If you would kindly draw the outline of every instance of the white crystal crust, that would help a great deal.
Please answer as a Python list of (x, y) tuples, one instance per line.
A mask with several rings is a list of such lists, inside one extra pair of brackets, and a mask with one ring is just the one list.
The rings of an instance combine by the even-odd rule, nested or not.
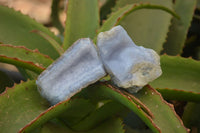
[(102, 32), (98, 35), (97, 42), (99, 53), (105, 68), (107, 72), (111, 77), (111, 78), (115, 84), (119, 87), (126, 88), (132, 88), (131, 92), (136, 92), (142, 88), (145, 85), (157, 78), (162, 74), (162, 71), (160, 65), (160, 58), (159, 56), (154, 50), (135, 45), (135, 44), (124, 29), (120, 26), (117, 26), (106, 32)]
[(65, 100), (69, 98), (82, 89), (90, 84), (95, 82), (102, 77), (106, 75), (106, 73), (104, 70), (103, 65), (98, 55), (95, 47), (92, 41), (88, 38), (83, 38), (85, 39), (80, 39), (73, 44), (64, 54), (45, 70), (38, 78), (36, 82), (38, 89), (42, 96), (52, 103), (53, 104), (55, 104), (61, 101)]

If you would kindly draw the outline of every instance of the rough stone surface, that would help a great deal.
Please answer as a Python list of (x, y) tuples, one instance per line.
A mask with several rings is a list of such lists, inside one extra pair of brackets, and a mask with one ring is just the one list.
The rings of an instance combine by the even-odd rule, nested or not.
[(91, 40), (88, 38), (84, 38), (86, 39), (81, 39), (75, 42), (72, 47), (71, 47), (57, 60), (44, 71), (38, 78), (36, 82), (37, 86), (38, 84), (38, 89), (42, 96), (46, 98), (48, 100), (53, 104), (55, 104), (61, 101), (65, 100), (69, 98), (82, 89), (90, 84), (95, 82), (106, 74), (103, 67), (101, 60), (100, 60), (95, 47)]
[(117, 26), (106, 32), (101, 32), (98, 36), (97, 42), (99, 53), (103, 63), (106, 70), (110, 75), (113, 81), (118, 87), (127, 88), (128, 91), (132, 92), (136, 92), (142, 88), (145, 85), (152, 81), (158, 77), (162, 74), (162, 71), (160, 65), (160, 58), (159, 56), (154, 50), (135, 45), (134, 43), (125, 30), (121, 26)]

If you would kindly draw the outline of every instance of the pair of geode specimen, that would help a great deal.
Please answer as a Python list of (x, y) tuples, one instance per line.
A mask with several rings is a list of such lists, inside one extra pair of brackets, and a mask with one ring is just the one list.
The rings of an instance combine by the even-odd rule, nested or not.
[(107, 72), (111, 76), (111, 80), (119, 87), (125, 88), (132, 92), (136, 92), (149, 82), (155, 79), (160, 76), (162, 72), (160, 66), (160, 59), (156, 52), (151, 49), (145, 48), (141, 46), (136, 46), (125, 30), (121, 26), (117, 26), (108, 31), (102, 32), (98, 35), (97, 42), (97, 48), (89, 38), (84, 38), (77, 41), (58, 59), (43, 72), (38, 78), (36, 82), (38, 86), (40, 94), (53, 104), (55, 104), (61, 101), (68, 99), (83, 88), (95, 82), (106, 75)]

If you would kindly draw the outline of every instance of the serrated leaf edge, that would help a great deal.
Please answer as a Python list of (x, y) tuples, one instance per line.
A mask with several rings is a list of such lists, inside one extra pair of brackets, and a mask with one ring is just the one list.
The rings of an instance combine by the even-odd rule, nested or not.
[(145, 107), (147, 106), (145, 105), (138, 99), (132, 95), (131, 96), (128, 92), (121, 90), (120, 90), (116, 88), (115, 88), (109, 84), (105, 85), (110, 88), (114, 88), (114, 92), (115, 91), (119, 93), (131, 101), (132, 101), (136, 104), (139, 109), (141, 109), (148, 115), (152, 118), (154, 117), (152, 113), (148, 108), (149, 107)]
[(1, 93), (0, 92), (0, 96), (6, 95), (8, 92), (8, 90), (14, 90), (16, 86), (17, 86), (30, 81), (34, 81), (29, 79), (26, 81), (21, 80), (20, 83), (16, 84), (18, 83), (13, 83), (15, 84), (11, 87), (6, 87), (4, 91)]
[[(26, 16), (27, 17), (36, 23), (38, 24), (36, 25), (41, 25), (39, 26), (44, 27), (41, 23), (37, 22), (37, 20), (36, 19), (31, 17), (27, 14), (23, 14), (20, 10), (16, 10), (12, 7), (11, 7), (4, 5), (0, 5), (0, 6), (8, 8), (13, 11), (17, 13), (22, 16)], [(60, 40), (50, 29), (45, 27), (46, 30), (53, 36), (59, 40)]]
[(128, 98), (128, 96), (127, 96), (121, 92), (123, 90), (120, 90), (111, 85), (108, 85), (108, 83), (101, 83), (101, 84), (106, 86), (116, 92), (120, 94), (125, 97), (131, 102), (139, 109), (137, 110), (141, 110), (142, 111), (144, 116), (147, 117), (152, 124), (155, 129), (157, 129), (158, 132), (161, 133), (161, 132), (160, 128), (156, 125), (151, 117), (152, 116), (149, 116), (146, 112), (142, 110), (140, 106), (139, 106), (135, 103), (131, 100), (133, 99)]
[(25, 133), (27, 128), (33, 124), (40, 118), (51, 110), (52, 110), (58, 106), (62, 104), (66, 105), (67, 103), (70, 99), (70, 98), (66, 100), (58, 103), (58, 104), (52, 106), (40, 114), (34, 119), (24, 127), (19, 130), (19, 133)]
[[(44, 70), (46, 69), (38, 64), (36, 64), (30, 61), (26, 61), (13, 57), (15, 58), (4, 56), (5, 55), (0, 55), (0, 62), (12, 64), (18, 66), (25, 68), (26, 68), (35, 72), (39, 74)], [(15, 62), (21, 63), (24, 65), (20, 65)], [(9, 60), (10, 61), (5, 61), (5, 60)], [(2, 61), (3, 58), (4, 61)], [(12, 61), (14, 62), (11, 62)]]
[(154, 89), (149, 85), (146, 86), (154, 92), (156, 93), (154, 94), (157, 94), (160, 98), (162, 102), (169, 106), (172, 111), (174, 114), (178, 119), (181, 124), (185, 129), (188, 133), (189, 133), (190, 129), (186, 128), (183, 123), (183, 122), (176, 112), (175, 113), (174, 105), (169, 103), (163, 99), (162, 95), (157, 91)]
[[(34, 50), (29, 49), (24, 46), (17, 46), (9, 44), (0, 44), (0, 47), (10, 47), (19, 49), (23, 49), (27, 51), (32, 53), (36, 53), (43, 56), (48, 59), (52, 61), (54, 60), (49, 56), (40, 52), (39, 51), (38, 49), (34, 49)], [(0, 53), (0, 55), (1, 55), (1, 54)]]

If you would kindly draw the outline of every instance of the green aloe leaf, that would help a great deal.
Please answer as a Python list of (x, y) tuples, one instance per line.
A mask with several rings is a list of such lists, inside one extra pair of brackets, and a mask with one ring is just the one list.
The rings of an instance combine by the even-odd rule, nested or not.
[(18, 66), (22, 68), (25, 68), (33, 71), (39, 74), (40, 73), (54, 61), (48, 56), (40, 53), (36, 50), (31, 50), (26, 48), (22, 46), (17, 46), (7, 45), (1, 44), (0, 47), (0, 62), (2, 62), (12, 64)]
[[(124, 133), (123, 125), (121, 120), (117, 118), (111, 118), (113, 119), (109, 119), (104, 122), (93, 129), (85, 132), (80, 132), (83, 133)], [(79, 132), (73, 131), (69, 128), (63, 125), (51, 122), (47, 122), (49, 123), (44, 124), (43, 128), (41, 129), (41, 133), (56, 133), (54, 132), (63, 133), (81, 133)]]
[(62, 48), (58, 42), (49, 36), (45, 33), (41, 31), (35, 30), (31, 31), (35, 33), (36, 33), (44, 38), (48, 41), (49, 41), (49, 42), (60, 55), (62, 55), (64, 52), (63, 48)]
[(135, 94), (130, 94), (125, 91), (117, 89), (109, 85), (99, 84), (101, 85), (94, 86), (90, 86), (92, 87), (88, 88), (88, 92), (89, 94), (93, 94), (94, 97), (98, 97), (109, 98), (113, 99), (119, 102), (131, 110), (141, 118), (152, 130), (152, 131), (157, 132), (169, 133), (174, 132), (187, 132), (187, 131), (182, 122), (178, 116), (175, 112), (173, 106), (168, 103), (164, 101), (160, 94), (155, 90), (149, 86), (144, 87), (142, 90)]
[[(162, 133), (167, 132), (165, 133), (178, 132), (182, 132), (180, 133), (188, 132), (188, 129), (185, 128), (182, 121), (176, 113), (173, 106), (165, 101), (159, 93), (152, 88), (147, 89), (146, 87), (146, 90), (144, 89), (135, 95), (141, 102), (147, 106), (152, 113), (153, 115), (153, 120), (155, 123), (160, 129)], [(159, 122), (162, 121), (161, 123)]]
[(160, 92), (164, 98), (164, 99), (168, 100), (172, 100), (185, 101), (196, 102), (200, 102), (200, 92), (196, 92), (190, 91), (190, 89), (187, 90), (179, 89), (163, 88), (157, 88), (156, 90)]
[(9, 8), (8, 7), (0, 6), (0, 14), (1, 18), (0, 25), (0, 42), (2, 42), (4, 44), (10, 44), (18, 46), (24, 46), (32, 50), (37, 48), (40, 52), (50, 56), (51, 58), (55, 59), (60, 56), (59, 55), (58, 52), (56, 52), (53, 46), (45, 39), (39, 35), (36, 34), (31, 32), (33, 30), (37, 30), (41, 31), (45, 33), (55, 40), (60, 44), (61, 44), (61, 42), (59, 38), (57, 37), (51, 32), (46, 28), (32, 19), (27, 16), (22, 14), (19, 12)]
[(53, 120), (51, 121), (50, 121), (41, 126), (41, 128), (33, 131), (36, 131), (34, 132), (38, 131), (38, 133), (75, 133), (77, 132), (73, 131), (65, 125), (62, 123), (58, 121)]
[(94, 38), (96, 34), (96, 30), (98, 29), (99, 23), (99, 17), (98, 4), (98, 0), (69, 0), (68, 3), (67, 14), (67, 18), (66, 22), (65, 31), (64, 41), (63, 48), (66, 49), (71, 46), (74, 42), (80, 38), (85, 38), (87, 37)]
[[(163, 44), (165, 41), (169, 29), (170, 23), (172, 16), (169, 14), (160, 10), (156, 10), (144, 9), (132, 13), (119, 23), (126, 29), (126, 30), (130, 36), (137, 45), (141, 45), (145, 47), (154, 49), (156, 52), (160, 53), (163, 48)], [(118, 0), (115, 7), (112, 11), (116, 11), (128, 4), (133, 4), (143, 2), (147, 2), (151, 4), (156, 5), (164, 6), (167, 8), (172, 9), (173, 4), (171, 0)]]
[[(23, 63), (25, 62), (22, 61), (21, 67), (18, 62), (14, 62), (14, 64), (17, 68), (20, 73), (22, 74), (26, 81), (27, 79), (31, 80), (35, 80), (42, 71), (44, 71), (44, 68), (39, 67), (38, 69), (38, 66), (35, 67), (37, 67), (35, 71), (34, 67), (36, 66), (31, 65), (30, 67), (29, 64), (30, 66), (29, 62), (27, 66), (27, 61), (24, 65)], [(25, 68), (27, 69), (22, 69)], [(17, 66), (18, 65), (20, 66)]]
[(107, 101), (105, 104), (98, 108), (89, 115), (84, 119), (72, 127), (72, 129), (80, 131), (86, 131), (90, 129), (91, 129), (96, 126), (100, 123), (111, 117), (112, 117), (118, 113), (120, 112), (120, 114), (124, 114), (125, 115), (127, 111), (127, 109), (122, 105), (117, 102), (113, 101)]
[(125, 133), (125, 130), (124, 132), (122, 121), (118, 118), (112, 118), (114, 119), (110, 119), (104, 122), (98, 126), (94, 129), (90, 131), (86, 132), (89, 133)]
[(64, 117), (61, 119), (66, 119), (64, 120), (68, 123), (65, 124), (69, 124), (69, 122), (75, 123), (85, 116), (86, 115), (91, 111), (93, 110), (93, 106), (89, 100), (82, 99), (78, 99), (70, 100), (68, 98), (68, 100), (61, 102), (51, 107), (40, 114), (32, 121), (19, 131), (21, 132), (19, 133), (23, 133), (33, 131), (34, 129), (39, 127), (46, 123), (48, 121), (56, 117)]
[(91, 101), (83, 99), (80, 99), (76, 100), (69, 101), (73, 103), (70, 104), (71, 107), (67, 107), (69, 108), (63, 112), (65, 113), (60, 114), (58, 118), (62, 120), (66, 124), (70, 127), (72, 127), (78, 123), (96, 109), (96, 105), (92, 103), (91, 102)]
[(1, 133), (12, 133), (17, 132), (22, 128), (29, 122), (45, 110), (47, 109), (48, 105), (47, 101), (42, 98), (39, 94), (37, 90), (37, 86), (35, 85), (35, 81), (27, 81), (15, 86), (12, 88), (8, 88), (1, 94), (0, 95), (0, 125)]
[(40, 133), (76, 133), (76, 132), (71, 130), (71, 129), (64, 125), (59, 123), (52, 122), (48, 122), (44, 124), (40, 130), (40, 131), (37, 132)]
[(52, 60), (49, 56), (42, 54), (37, 50), (31, 50), (26, 48), (22, 46), (14, 46), (10, 45), (0, 44), (0, 56), (8, 56), (6, 57), (16, 58), (21, 60), (33, 62), (33, 63), (38, 65), (39, 66), (46, 68), (47, 67), (52, 63), (53, 63), (53, 58)]
[[(16, 58), (4, 56), (5, 55), (0, 55), (0, 62), (7, 63), (14, 65), (18, 67), (21, 67), (32, 71), (38, 74), (40, 74), (43, 70), (44, 72), (45, 68), (33, 63), (29, 61), (24, 61)], [(24, 69), (23, 70), (24, 72)]]
[(115, 12), (113, 12), (110, 16), (104, 23), (100, 29), (99, 28), (98, 32), (103, 32), (107, 30), (108, 30), (114, 26), (118, 25), (121, 21), (122, 21), (130, 14), (135, 11), (142, 9), (157, 9), (165, 11), (171, 14), (176, 17), (178, 17), (173, 11), (168, 8), (167, 8), (164, 6), (158, 5), (154, 5), (147, 3), (138, 3), (134, 4), (131, 4), (124, 7)]
[(189, 27), (190, 27), (193, 16), (194, 11), (196, 6), (196, 0), (176, 0), (175, 3), (174, 8), (176, 12), (180, 17), (180, 19), (179, 20), (175, 18), (172, 19), (172, 25), (170, 26), (170, 30), (168, 34), (167, 41), (164, 45), (164, 50), (163, 52), (168, 54), (171, 55), (177, 55), (181, 53), (186, 39)]
[(172, 56), (164, 55), (162, 56), (161, 57), (161, 66), (163, 73), (159, 78), (153, 81), (153, 82), (149, 84), (155, 88), (157, 88), (163, 94), (165, 98), (181, 100), (181, 99), (185, 100), (194, 101), (199, 101), (200, 89), (199, 91), (200, 85), (200, 62), (192, 59), (190, 58), (185, 58), (178, 56)]

